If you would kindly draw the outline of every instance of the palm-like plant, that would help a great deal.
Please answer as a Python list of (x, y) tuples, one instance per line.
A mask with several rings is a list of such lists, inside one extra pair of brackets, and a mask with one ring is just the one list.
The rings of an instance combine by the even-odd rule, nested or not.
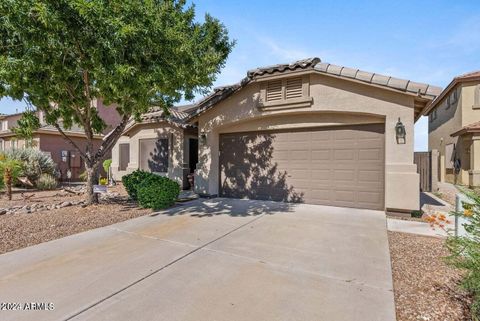
[(20, 174), (22, 167), (22, 163), (17, 160), (6, 157), (2, 155), (0, 158), (0, 171), (3, 176), (3, 185), (5, 186), (8, 199), (11, 200), (12, 198), (12, 186)]

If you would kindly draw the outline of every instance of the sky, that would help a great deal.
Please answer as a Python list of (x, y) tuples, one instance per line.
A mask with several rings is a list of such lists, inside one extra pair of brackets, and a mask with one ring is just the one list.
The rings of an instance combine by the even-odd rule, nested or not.
[[(234, 83), (246, 76), (247, 70), (262, 66), (289, 62), (309, 57), (319, 57), (322, 61), (444, 87), (457, 75), (480, 69), (480, 1), (420, 1), (326, 1), (244, 0), (240, 1), (196, 0), (195, 4), (197, 17), (201, 22), (206, 12), (217, 18), (228, 28), (230, 37), (235, 40), (236, 44), (214, 86), (220, 86)], [(428, 150), (428, 124), (424, 116), (415, 126), (415, 151)], [(23, 110), (26, 104), (5, 98), (0, 101), (0, 113), (10, 113)]]

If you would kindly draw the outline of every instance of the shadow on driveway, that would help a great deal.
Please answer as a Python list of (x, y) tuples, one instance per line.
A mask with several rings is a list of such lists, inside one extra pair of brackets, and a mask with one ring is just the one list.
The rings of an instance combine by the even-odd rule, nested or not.
[(166, 215), (170, 216), (179, 215), (189, 215), (193, 217), (210, 217), (220, 215), (227, 215), (236, 217), (255, 216), (263, 214), (272, 214), (280, 212), (293, 212), (295, 207), (299, 204), (281, 202), (252, 200), (242, 199), (220, 198), (214, 198), (212, 199), (201, 199), (178, 205), (175, 206), (164, 211), (154, 213), (150, 215), (152, 217), (160, 215)]

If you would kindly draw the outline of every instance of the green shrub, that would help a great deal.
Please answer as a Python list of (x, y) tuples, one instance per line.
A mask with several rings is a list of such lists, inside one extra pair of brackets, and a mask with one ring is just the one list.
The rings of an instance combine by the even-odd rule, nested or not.
[(473, 300), (471, 307), (472, 320), (480, 320), (480, 196), (473, 193), (467, 193), (472, 201), (472, 205), (464, 203), (464, 211), (459, 213), (454, 214), (465, 217), (467, 223), (463, 224), (468, 235), (458, 237), (452, 236), (447, 239), (447, 245), (450, 251), (451, 255), (447, 258), (447, 262), (456, 267), (465, 271), (463, 279), (461, 283), (462, 287), (471, 293)]
[(168, 178), (159, 176), (151, 173), (153, 175), (144, 180), (137, 190), (137, 194), (139, 203), (142, 207), (149, 208), (156, 210), (167, 208), (173, 205), (178, 197), (180, 191), (180, 187), (178, 183)]
[(112, 160), (110, 159), (106, 159), (108, 160), (104, 160), (102, 166), (103, 164), (103, 167), (106, 173), (108, 174), (109, 170), (111, 166)]
[(122, 182), (128, 194), (132, 200), (137, 200), (137, 190), (139, 185), (145, 180), (149, 177), (154, 174), (144, 171), (140, 170), (136, 170), (130, 174), (124, 175), (122, 178)]
[(57, 186), (57, 181), (54, 176), (53, 176), (49, 174), (42, 174), (36, 182), (36, 187), (40, 190), (51, 190), (56, 188)]
[(4, 153), (7, 158), (13, 159), (22, 162), (22, 171), (21, 176), (27, 177), (31, 182), (35, 182), (39, 179), (42, 174), (47, 174), (54, 175), (55, 173), (56, 164), (49, 155), (37, 149), (31, 148), (24, 149), (10, 149), (5, 151)]

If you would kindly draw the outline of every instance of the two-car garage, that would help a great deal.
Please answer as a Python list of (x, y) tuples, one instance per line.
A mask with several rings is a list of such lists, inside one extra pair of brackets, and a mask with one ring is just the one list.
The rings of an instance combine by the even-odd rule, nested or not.
[(298, 202), (336, 206), (375, 209), (381, 210), (385, 208), (384, 202), (385, 168), (385, 123), (370, 124), (273, 131), (264, 131), (221, 134), (219, 147), (220, 183), (219, 190), (221, 196), (229, 197)]

